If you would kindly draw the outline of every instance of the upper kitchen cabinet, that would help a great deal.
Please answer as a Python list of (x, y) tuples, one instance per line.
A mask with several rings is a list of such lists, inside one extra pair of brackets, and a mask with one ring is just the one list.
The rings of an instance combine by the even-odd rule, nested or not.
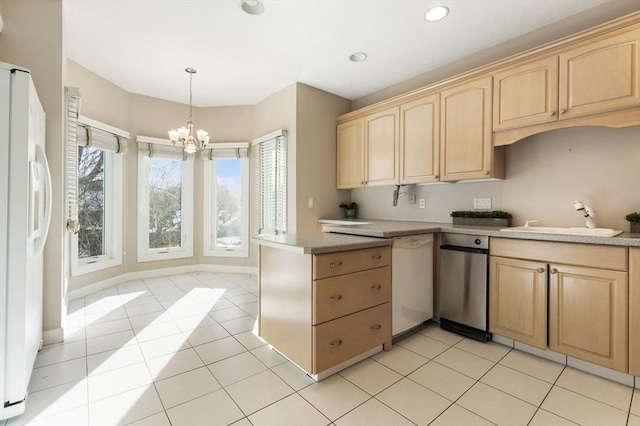
[(399, 183), (399, 168), (398, 164), (399, 142), (399, 107), (393, 107), (363, 117), (339, 123), (337, 129), (337, 189), (348, 189), (365, 186), (384, 185), (394, 185)]
[(601, 37), (591, 42), (585, 43), (560, 54), (559, 97), (559, 108), (560, 119), (564, 119), (636, 106), (640, 105), (640, 95), (638, 86), (640, 82), (640, 26), (636, 25), (630, 29)]
[(337, 189), (348, 189), (363, 186), (365, 181), (365, 157), (364, 134), (364, 119), (361, 118), (338, 124), (337, 129)]
[(484, 77), (445, 89), (441, 93), (441, 150), (440, 161), (441, 181), (453, 181), (469, 179), (492, 178), (504, 178), (504, 169), (502, 159), (494, 165), (494, 152), (492, 142), (492, 118), (491, 109), (492, 77)]
[(554, 56), (517, 66), (494, 74), (493, 89), (493, 131), (556, 121), (558, 114), (558, 56)]
[(632, 247), (629, 250), (629, 373), (640, 377), (640, 248)]
[(439, 181), (440, 116), (440, 95), (437, 93), (404, 103), (400, 107), (400, 184), (413, 184)]
[(399, 142), (399, 107), (393, 107), (364, 117), (365, 128), (365, 161), (366, 167), (365, 180), (364, 184), (367, 186), (382, 185), (393, 185), (399, 182), (398, 164)]

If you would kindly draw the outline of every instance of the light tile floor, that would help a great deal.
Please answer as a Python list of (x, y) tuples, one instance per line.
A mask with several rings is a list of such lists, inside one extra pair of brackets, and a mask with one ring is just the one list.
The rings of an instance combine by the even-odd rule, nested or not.
[(391, 352), (381, 352), (317, 384), (256, 336), (258, 283), (254, 277), (241, 274), (194, 273), (127, 282), (72, 302), (69, 307), (65, 343), (45, 348), (39, 353), (31, 381), (27, 411), (21, 416), (0, 422), (0, 426), (25, 425), (99, 425), (122, 424), (149, 425), (360, 425), (576, 425), (617, 425), (640, 426), (640, 391), (496, 344), (483, 344), (443, 331), (434, 324), (396, 343)]

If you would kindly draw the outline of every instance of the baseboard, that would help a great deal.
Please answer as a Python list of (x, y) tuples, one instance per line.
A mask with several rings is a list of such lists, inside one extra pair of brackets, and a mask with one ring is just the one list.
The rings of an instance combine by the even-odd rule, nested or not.
[(43, 346), (46, 346), (63, 342), (64, 340), (64, 332), (63, 328), (55, 328), (57, 329), (48, 330), (43, 332)]
[(258, 267), (244, 266), (216, 265), (204, 264), (196, 265), (190, 265), (157, 269), (142, 271), (129, 272), (73, 290), (69, 291), (67, 295), (67, 300), (71, 301), (128, 281), (140, 279), (151, 278), (186, 273), (199, 272), (243, 273), (245, 274), (258, 275)]

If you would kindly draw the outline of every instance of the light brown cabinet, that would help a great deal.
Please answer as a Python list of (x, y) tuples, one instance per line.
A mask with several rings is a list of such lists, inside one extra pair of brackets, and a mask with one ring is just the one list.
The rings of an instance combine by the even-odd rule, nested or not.
[(400, 184), (412, 184), (434, 182), (439, 181), (440, 125), (440, 95), (437, 93), (404, 103), (400, 107)]
[(491, 256), (489, 276), (490, 314), (489, 331), (541, 349), (547, 348), (547, 274), (546, 263)]
[(629, 373), (640, 377), (640, 247), (633, 247), (629, 249)]
[(640, 28), (636, 26), (629, 29), (619, 31), (586, 41), (553, 55), (520, 65), (507, 67), (495, 73), (493, 89), (494, 98), (493, 119), (493, 130), (497, 131), (546, 123), (633, 107), (640, 106)]
[(497, 177), (504, 178), (504, 171), (502, 167), (494, 167), (494, 151), (492, 141), (491, 111), (492, 87), (492, 77), (485, 77), (445, 89), (441, 93), (441, 150), (440, 161), (441, 181), (451, 181)]
[(563, 265), (551, 264), (549, 272), (549, 346), (551, 350), (623, 372), (627, 371), (627, 275), (625, 272)]
[(622, 247), (491, 238), (490, 243), (490, 331), (526, 344), (544, 349), (548, 346), (550, 350), (623, 372), (628, 372), (628, 359), (627, 343), (634, 338), (628, 335), (628, 297), (627, 248)]
[(366, 186), (398, 184), (399, 180), (399, 108), (395, 107), (363, 117), (338, 124), (337, 131), (337, 189), (348, 189)]
[(391, 285), (391, 254), (389, 246), (378, 247), (321, 254), (303, 254), (261, 245), (260, 250), (260, 321), (259, 335), (266, 341), (309, 374), (320, 374), (340, 364), (381, 345), (388, 351), (391, 346), (391, 309), (390, 305)]

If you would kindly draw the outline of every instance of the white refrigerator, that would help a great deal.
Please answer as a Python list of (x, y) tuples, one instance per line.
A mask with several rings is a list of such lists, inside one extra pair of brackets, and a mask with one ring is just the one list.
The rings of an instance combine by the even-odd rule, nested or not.
[(51, 210), (51, 180), (45, 153), (45, 114), (38, 98), (29, 70), (0, 62), (0, 398), (0, 419), (16, 416), (24, 411), (28, 385), (37, 353), (42, 343), (43, 285), (43, 248), (48, 232)]

